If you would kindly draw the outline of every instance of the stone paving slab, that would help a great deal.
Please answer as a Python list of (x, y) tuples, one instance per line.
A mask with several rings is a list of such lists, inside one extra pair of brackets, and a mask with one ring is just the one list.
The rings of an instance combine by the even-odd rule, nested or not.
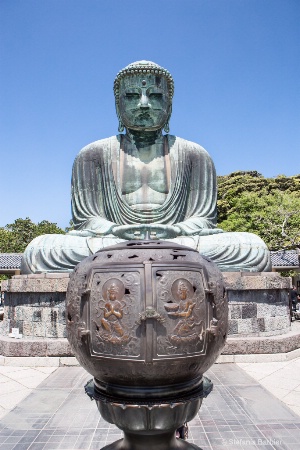
[(283, 402), (291, 409), (300, 416), (300, 357), (292, 361), (278, 362), (250, 363), (241, 363), (237, 365), (242, 368), (249, 375), (257, 381), (266, 389)]
[(32, 389), (36, 388), (39, 384), (47, 378), (50, 374), (56, 370), (56, 367), (26, 367), (0, 366), (0, 419), (15, 407), (19, 403), (32, 392)]
[[(214, 390), (204, 401), (199, 413), (189, 425), (189, 440), (204, 450), (255, 450), (298, 450), (300, 438), (300, 417), (269, 392), (241, 368), (234, 364), (214, 365), (207, 375), (214, 381)], [(2, 418), (0, 426), (0, 450), (50, 450), (59, 449), (84, 450), (99, 450), (106, 445), (120, 438), (123, 434), (116, 427), (107, 423), (100, 417), (95, 402), (90, 400), (84, 393), (83, 385), (91, 377), (81, 367), (59, 367), (51, 374), (9, 413)]]

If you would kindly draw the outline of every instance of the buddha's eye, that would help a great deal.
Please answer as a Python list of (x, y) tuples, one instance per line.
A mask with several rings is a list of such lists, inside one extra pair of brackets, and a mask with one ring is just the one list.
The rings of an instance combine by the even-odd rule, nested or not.
[(152, 93), (148, 96), (152, 99), (154, 99), (158, 100), (162, 98), (162, 93)]
[(135, 100), (139, 99), (139, 94), (135, 93), (126, 93), (126, 99), (132, 100), (135, 99)]

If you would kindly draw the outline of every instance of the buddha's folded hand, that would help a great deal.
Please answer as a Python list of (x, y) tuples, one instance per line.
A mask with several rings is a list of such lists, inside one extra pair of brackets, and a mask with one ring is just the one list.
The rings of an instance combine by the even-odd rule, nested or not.
[(129, 240), (134, 239), (144, 239), (148, 238), (157, 239), (168, 239), (177, 237), (180, 233), (180, 228), (176, 226), (169, 225), (155, 224), (135, 224), (131, 225), (127, 225), (117, 226), (112, 229), (112, 233), (120, 238)]

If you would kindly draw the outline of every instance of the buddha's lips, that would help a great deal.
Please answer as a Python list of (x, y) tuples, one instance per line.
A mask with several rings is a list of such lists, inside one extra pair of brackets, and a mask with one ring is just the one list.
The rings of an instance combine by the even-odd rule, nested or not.
[(151, 119), (152, 114), (148, 111), (146, 112), (142, 112), (141, 114), (141, 112), (138, 114), (136, 118), (139, 119)]
[(152, 125), (154, 122), (154, 121), (150, 114), (146, 113), (148, 114), (141, 114), (136, 117), (135, 116), (134, 123), (137, 125), (142, 122), (145, 123), (145, 121), (148, 125)]

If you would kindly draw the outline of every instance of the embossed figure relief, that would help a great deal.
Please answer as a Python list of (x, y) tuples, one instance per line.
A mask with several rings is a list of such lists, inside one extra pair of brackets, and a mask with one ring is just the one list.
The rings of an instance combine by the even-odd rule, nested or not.
[(140, 295), (140, 281), (137, 273), (96, 273), (92, 282), (90, 312), (92, 353), (100, 355), (102, 354), (113, 355), (138, 356), (140, 346), (138, 343), (140, 336), (135, 332), (136, 328), (135, 322), (139, 315), (139, 310), (135, 306)]
[[(209, 284), (212, 295), (208, 296), (212, 307), (212, 318), (207, 329), (208, 334), (208, 338), (211, 342), (211, 340), (225, 339), (227, 334), (228, 320), (228, 315), (226, 312), (226, 293), (223, 286), (218, 282), (215, 284), (210, 282)], [(215, 298), (220, 300), (215, 304)]]
[(205, 294), (200, 273), (183, 271), (185, 272), (166, 271), (157, 274), (158, 310), (164, 310), (164, 314), (167, 315), (165, 323), (165, 334), (162, 328), (158, 328), (158, 334), (157, 338), (158, 346), (158, 354), (179, 354), (202, 353), (205, 351), (205, 331), (207, 327), (207, 309), (205, 299)]
[(168, 315), (179, 319), (174, 329), (174, 333), (169, 338), (171, 343), (176, 346), (182, 344), (196, 342), (198, 339), (203, 340), (203, 321), (200, 321), (197, 325), (202, 325), (202, 332), (199, 336), (195, 331), (196, 324), (196, 320), (193, 314), (193, 310), (196, 305), (195, 301), (193, 301), (194, 292), (191, 284), (188, 280), (180, 279), (174, 282), (171, 289), (172, 295), (176, 303), (170, 304), (165, 304), (165, 308), (168, 313)]
[(119, 279), (109, 279), (104, 285), (102, 290), (103, 294), (103, 297), (106, 301), (101, 321), (102, 331), (102, 339), (110, 342), (114, 344), (123, 344), (129, 342), (130, 338), (129, 334), (125, 331), (125, 327), (122, 323), (123, 313), (123, 306), (121, 302), (125, 293), (125, 286)]

